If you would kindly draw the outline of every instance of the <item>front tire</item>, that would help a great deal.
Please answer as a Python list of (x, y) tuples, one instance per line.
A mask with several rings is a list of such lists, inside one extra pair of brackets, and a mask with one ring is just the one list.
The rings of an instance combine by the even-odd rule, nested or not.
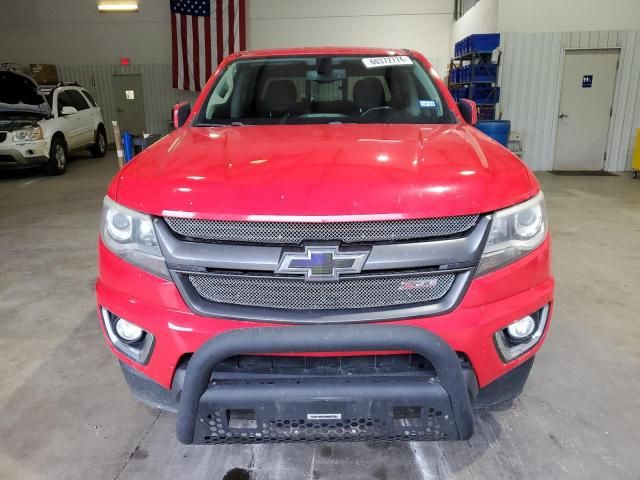
[(105, 156), (107, 143), (106, 137), (106, 133), (103, 127), (101, 125), (96, 132), (96, 141), (94, 145), (90, 149), (91, 155), (95, 158), (101, 158)]
[(49, 155), (49, 159), (46, 165), (46, 171), (51, 175), (62, 175), (66, 170), (68, 152), (66, 144), (62, 138), (58, 137), (54, 137), (52, 140)]

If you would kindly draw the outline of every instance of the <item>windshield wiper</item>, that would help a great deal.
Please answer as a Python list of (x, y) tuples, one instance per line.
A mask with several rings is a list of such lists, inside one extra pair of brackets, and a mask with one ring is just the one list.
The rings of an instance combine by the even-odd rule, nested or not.
[(242, 122), (238, 121), (232, 121), (234, 122), (226, 123), (200, 123), (195, 126), (204, 127), (215, 127), (242, 126), (246, 126), (246, 124)]

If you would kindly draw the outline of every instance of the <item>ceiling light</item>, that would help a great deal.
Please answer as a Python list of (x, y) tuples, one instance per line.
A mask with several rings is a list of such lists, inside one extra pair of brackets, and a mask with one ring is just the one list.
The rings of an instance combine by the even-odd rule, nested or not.
[(126, 12), (138, 12), (138, 1), (129, 1), (127, 2), (116, 2), (118, 3), (110, 2), (98, 2), (98, 8), (99, 12), (107, 13)]

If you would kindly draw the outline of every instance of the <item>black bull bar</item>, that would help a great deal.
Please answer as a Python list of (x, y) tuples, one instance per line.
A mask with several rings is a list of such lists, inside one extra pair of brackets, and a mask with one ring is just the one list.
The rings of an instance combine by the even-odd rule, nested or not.
[[(473, 433), (472, 407), (460, 359), (454, 350), (439, 336), (422, 328), (399, 325), (315, 325), (309, 326), (252, 328), (234, 330), (220, 334), (207, 341), (194, 353), (189, 362), (179, 402), (176, 430), (178, 440), (183, 444), (206, 443), (235, 443), (388, 439), (425, 440), (462, 440), (470, 438)], [(399, 378), (384, 381), (328, 379), (279, 384), (275, 383), (251, 385), (247, 382), (229, 385), (211, 378), (217, 364), (228, 358), (245, 354), (277, 354), (315, 352), (363, 352), (368, 351), (410, 351), (430, 361), (436, 376), (429, 381)], [(236, 411), (242, 415), (252, 411), (254, 415), (234, 429), (228, 413)], [(287, 412), (293, 412), (290, 420), (282, 420)], [(435, 421), (440, 435), (433, 436)]]

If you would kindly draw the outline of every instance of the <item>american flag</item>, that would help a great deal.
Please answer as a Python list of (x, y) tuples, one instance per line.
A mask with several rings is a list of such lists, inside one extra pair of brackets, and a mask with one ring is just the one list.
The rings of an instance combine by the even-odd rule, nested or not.
[(246, 48), (245, 0), (170, 0), (171, 15), (173, 87), (184, 90), (200, 91), (212, 73), (225, 56)]

